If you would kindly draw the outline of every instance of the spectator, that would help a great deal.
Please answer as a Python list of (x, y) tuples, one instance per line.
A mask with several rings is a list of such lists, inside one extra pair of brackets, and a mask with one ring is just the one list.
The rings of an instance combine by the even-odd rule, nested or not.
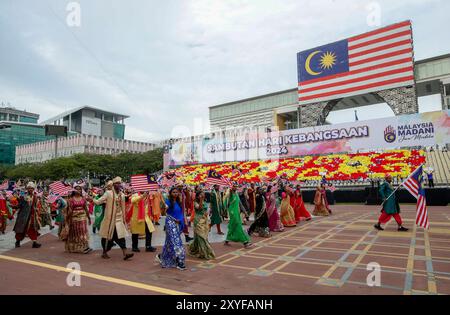
[(432, 167), (429, 167), (427, 170), (426, 174), (427, 176), (429, 188), (433, 188), (435, 187), (434, 184), (433, 176), (434, 170)]

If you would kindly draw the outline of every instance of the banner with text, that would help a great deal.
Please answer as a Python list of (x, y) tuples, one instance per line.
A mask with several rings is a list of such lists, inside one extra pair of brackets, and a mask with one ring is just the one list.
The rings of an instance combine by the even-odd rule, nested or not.
[(188, 164), (212, 163), (217, 162), (274, 159), (307, 155), (352, 152), (359, 150), (391, 149), (403, 147), (445, 145), (450, 142), (450, 124), (449, 111), (439, 111), (419, 114), (407, 115), (357, 122), (332, 125), (328, 125), (267, 133), (246, 133), (235, 136), (207, 138), (194, 142), (174, 143), (169, 151), (169, 167)]

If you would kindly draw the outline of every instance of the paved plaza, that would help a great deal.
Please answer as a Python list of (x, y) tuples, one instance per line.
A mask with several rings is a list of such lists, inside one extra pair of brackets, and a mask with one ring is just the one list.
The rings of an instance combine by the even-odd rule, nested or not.
[[(333, 209), (333, 216), (300, 223), (297, 227), (289, 228), (266, 239), (253, 237), (254, 247), (245, 250), (241, 244), (223, 245), (224, 236), (217, 236), (213, 227), (210, 237), (217, 258), (210, 262), (188, 257), (186, 263), (188, 270), (162, 269), (154, 261), (155, 253), (138, 252), (131, 261), (123, 261), (120, 249), (112, 249), (110, 261), (101, 259), (99, 235), (92, 235), (91, 242), (95, 251), (87, 255), (64, 253), (64, 245), (56, 236), (56, 229), (51, 232), (44, 228), (40, 241), (43, 245), (40, 249), (31, 249), (31, 242), (24, 242), (21, 248), (14, 249), (14, 235), (9, 225), (6, 235), (0, 235), (0, 294), (229, 294), (430, 294), (450, 294), (450, 207), (428, 207), (431, 226), (429, 231), (414, 227), (415, 205), (402, 205), (402, 214), (406, 226), (411, 229), (407, 232), (396, 232), (396, 223), (392, 220), (381, 233), (372, 228), (379, 214), (379, 206), (347, 205), (335, 205)], [(69, 270), (65, 267), (71, 262), (78, 262), (82, 268), (81, 287), (70, 287), (65, 283)], [(365, 281), (371, 270), (367, 271), (367, 265), (374, 262), (381, 266), (381, 287), (369, 287)], [(160, 250), (164, 241), (163, 218), (153, 237), (153, 244)], [(127, 238), (127, 245), (131, 246), (131, 240)], [(145, 240), (140, 240), (141, 250)]]

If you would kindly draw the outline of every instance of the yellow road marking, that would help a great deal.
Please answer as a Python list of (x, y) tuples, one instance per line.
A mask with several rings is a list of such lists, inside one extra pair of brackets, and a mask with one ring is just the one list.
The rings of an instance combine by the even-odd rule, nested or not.
[[(126, 280), (101, 275), (89, 272), (81, 271), (80, 275), (90, 278), (108, 282), (127, 286), (160, 293), (171, 295), (191, 295), (188, 293), (182, 292), (164, 288)], [(0, 259), (22, 263), (40, 267), (69, 273), (73, 272), (73, 270), (68, 268), (36, 261), (20, 258), (2, 255), (0, 255)]]

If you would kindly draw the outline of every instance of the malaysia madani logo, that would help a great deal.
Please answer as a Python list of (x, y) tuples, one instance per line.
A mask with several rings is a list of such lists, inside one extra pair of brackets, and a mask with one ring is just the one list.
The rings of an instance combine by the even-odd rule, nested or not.
[(394, 128), (392, 126), (388, 126), (384, 131), (384, 140), (389, 143), (393, 143), (396, 139), (396, 132)]

